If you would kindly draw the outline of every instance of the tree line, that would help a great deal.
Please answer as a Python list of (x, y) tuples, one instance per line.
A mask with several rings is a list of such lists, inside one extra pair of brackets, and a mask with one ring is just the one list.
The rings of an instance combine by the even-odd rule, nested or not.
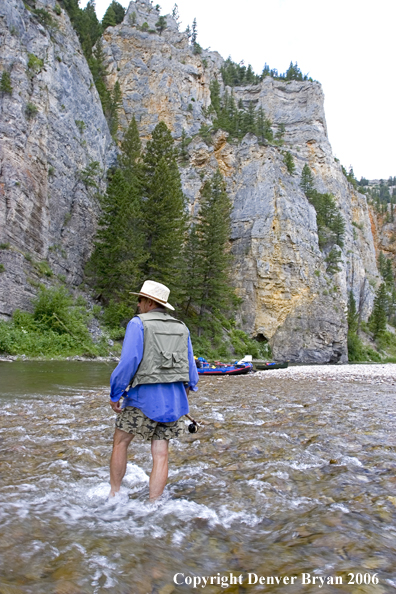
[(243, 62), (238, 64), (232, 61), (231, 57), (228, 57), (221, 68), (221, 74), (225, 86), (244, 86), (254, 84), (258, 84), (263, 81), (266, 77), (270, 76), (276, 80), (287, 80), (285, 81), (298, 80), (302, 81), (307, 80), (313, 82), (313, 79), (307, 75), (303, 75), (297, 63), (290, 62), (289, 66), (285, 73), (278, 73), (278, 69), (272, 69), (265, 63), (262, 73), (259, 75), (254, 73), (252, 66), (250, 64), (246, 67)]

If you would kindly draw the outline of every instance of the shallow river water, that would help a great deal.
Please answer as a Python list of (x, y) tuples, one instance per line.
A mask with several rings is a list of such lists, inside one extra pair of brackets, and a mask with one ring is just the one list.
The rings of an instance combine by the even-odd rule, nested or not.
[(151, 467), (149, 443), (131, 442), (127, 472), (119, 499), (108, 502), (108, 469), (115, 415), (108, 405), (106, 383), (114, 365), (76, 362), (0, 362), (0, 401), (2, 416), (0, 432), (0, 594), (165, 594), (195, 592), (207, 594), (257, 592), (396, 592), (396, 379), (374, 384), (365, 376), (360, 379), (315, 375), (315, 371), (308, 376), (265, 372), (245, 377), (205, 378), (191, 398), (191, 414), (206, 424), (198, 433), (170, 443), (170, 480), (162, 499), (154, 504), (147, 503), (148, 479)]

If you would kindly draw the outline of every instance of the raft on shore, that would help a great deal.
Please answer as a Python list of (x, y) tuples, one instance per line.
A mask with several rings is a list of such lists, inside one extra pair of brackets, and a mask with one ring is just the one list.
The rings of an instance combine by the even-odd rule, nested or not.
[(228, 364), (217, 361), (211, 364), (207, 360), (200, 356), (196, 361), (197, 369), (199, 375), (239, 375), (246, 374), (253, 370), (253, 365), (251, 361), (247, 361), (243, 360), (238, 362)]
[(278, 363), (272, 362), (255, 362), (254, 364), (254, 368), (261, 371), (263, 370), (267, 370), (284, 369), (288, 367), (289, 363), (287, 362), (282, 362)]

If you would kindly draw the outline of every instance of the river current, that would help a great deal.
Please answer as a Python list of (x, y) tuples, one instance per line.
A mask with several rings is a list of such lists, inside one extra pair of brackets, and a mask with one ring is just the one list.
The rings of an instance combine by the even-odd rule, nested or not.
[(190, 400), (192, 416), (206, 424), (198, 433), (170, 442), (170, 479), (162, 500), (148, 504), (148, 479), (151, 467), (150, 443), (131, 442), (127, 471), (119, 498), (108, 501), (108, 475), (115, 413), (109, 408), (107, 382), (114, 365), (76, 362), (0, 362), (0, 401), (2, 416), (0, 432), (0, 594), (166, 594), (192, 592), (241, 594), (247, 592), (375, 592), (396, 592), (396, 387), (390, 382), (375, 384), (365, 381), (326, 381), (319, 377), (280, 377), (269, 372), (242, 377), (204, 378)]

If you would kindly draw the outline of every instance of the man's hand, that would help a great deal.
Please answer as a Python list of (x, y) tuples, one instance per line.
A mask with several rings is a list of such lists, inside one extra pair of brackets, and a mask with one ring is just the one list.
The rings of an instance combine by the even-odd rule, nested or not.
[(122, 412), (122, 408), (120, 406), (120, 400), (116, 402), (113, 402), (111, 399), (110, 401), (110, 405), (114, 411), (115, 412), (118, 414)]

